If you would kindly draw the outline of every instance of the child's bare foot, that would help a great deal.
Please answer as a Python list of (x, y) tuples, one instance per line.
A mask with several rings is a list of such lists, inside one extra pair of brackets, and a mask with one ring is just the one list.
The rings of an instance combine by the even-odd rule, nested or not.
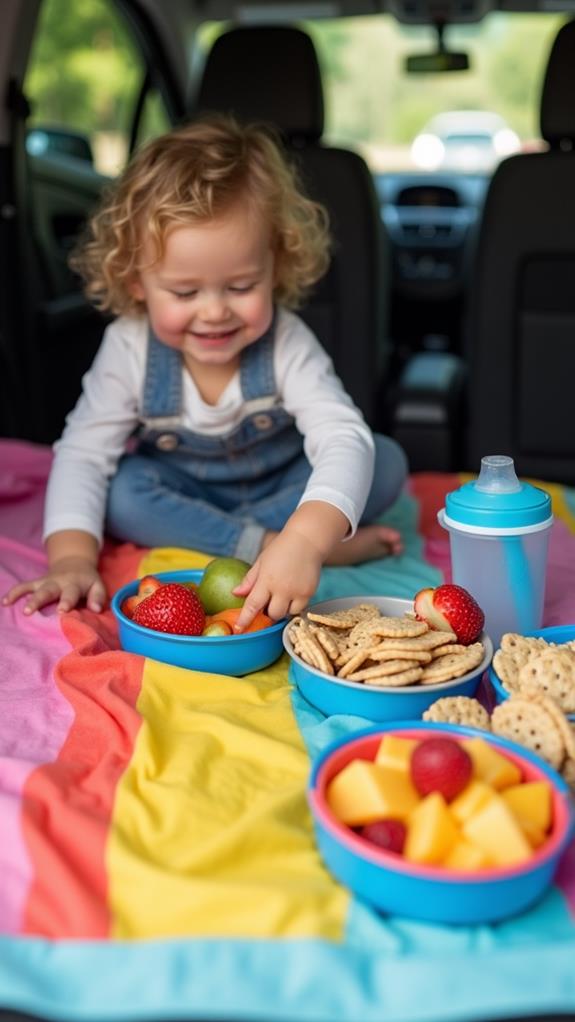
[(337, 544), (325, 563), (330, 565), (358, 564), (366, 561), (383, 558), (390, 555), (399, 555), (403, 549), (403, 545), (400, 534), (397, 530), (386, 526), (374, 524), (360, 527), (351, 539)]

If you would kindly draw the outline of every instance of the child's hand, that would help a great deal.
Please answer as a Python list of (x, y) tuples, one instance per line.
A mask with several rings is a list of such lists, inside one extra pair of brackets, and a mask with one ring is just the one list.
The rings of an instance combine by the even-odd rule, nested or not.
[(295, 531), (285, 529), (274, 537), (261, 553), (241, 583), (233, 591), (235, 595), (247, 597), (234, 630), (239, 632), (248, 627), (258, 611), (265, 609), (271, 618), (278, 620), (290, 614), (296, 614), (305, 608), (317, 587), (323, 560), (321, 551), (306, 537)]
[(106, 590), (93, 562), (80, 557), (67, 557), (53, 563), (45, 575), (37, 579), (17, 584), (2, 599), (3, 605), (10, 605), (29, 592), (33, 595), (25, 602), (24, 613), (29, 615), (48, 603), (58, 602), (58, 611), (70, 611), (84, 598), (89, 609), (97, 612), (101, 611), (106, 601)]

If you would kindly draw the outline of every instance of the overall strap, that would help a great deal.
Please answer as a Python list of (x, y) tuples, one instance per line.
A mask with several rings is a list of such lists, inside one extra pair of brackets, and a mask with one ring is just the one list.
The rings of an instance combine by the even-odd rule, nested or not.
[(269, 329), (260, 337), (258, 341), (250, 345), (242, 351), (240, 365), (240, 383), (243, 397), (247, 404), (262, 398), (275, 396), (277, 390), (276, 385), (273, 360), (275, 331), (277, 322), (277, 311), (275, 308)]
[(159, 341), (150, 326), (148, 333), (146, 370), (143, 396), (142, 417), (146, 420), (175, 420), (180, 418), (182, 404), (182, 354)]

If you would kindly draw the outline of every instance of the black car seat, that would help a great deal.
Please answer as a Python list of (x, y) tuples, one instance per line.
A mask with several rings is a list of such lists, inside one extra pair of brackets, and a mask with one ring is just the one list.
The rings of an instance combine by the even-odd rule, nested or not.
[(478, 470), (482, 455), (496, 453), (513, 455), (519, 473), (546, 479), (575, 483), (575, 432), (570, 418), (575, 402), (575, 112), (575, 20), (563, 25), (553, 44), (545, 76), (541, 102), (541, 135), (548, 144), (547, 151), (512, 156), (498, 166), (488, 189), (478, 244), (478, 259), (471, 296), (468, 330), (469, 349), (469, 428), (467, 446), (467, 467)]
[(279, 132), (291, 158), (299, 165), (300, 176), (309, 194), (328, 208), (335, 245), (329, 273), (318, 284), (300, 312), (333, 359), (338, 375), (371, 424), (376, 424), (378, 385), (385, 371), (389, 275), (385, 237), (374, 183), (364, 159), (355, 152), (322, 144), (324, 109), (321, 75), (315, 48), (310, 36), (295, 26), (237, 26), (219, 36), (207, 55), (198, 91), (189, 114), (193, 116), (209, 111), (231, 113), (242, 121), (268, 122)]

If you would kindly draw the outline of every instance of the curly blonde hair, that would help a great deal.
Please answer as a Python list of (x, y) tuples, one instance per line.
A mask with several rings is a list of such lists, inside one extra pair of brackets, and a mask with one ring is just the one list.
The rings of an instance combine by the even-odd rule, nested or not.
[(158, 261), (163, 255), (167, 236), (174, 227), (206, 222), (226, 214), (238, 201), (246, 199), (265, 217), (271, 228), (271, 242), (275, 260), (275, 299), (290, 309), (298, 306), (311, 286), (324, 274), (329, 263), (330, 241), (326, 209), (303, 194), (295, 168), (289, 164), (270, 128), (256, 125), (241, 126), (233, 118), (213, 115), (194, 122), (155, 139), (143, 146), (104, 196), (101, 207), (90, 220), (87, 235), (73, 253), (69, 264), (84, 279), (86, 296), (100, 309), (119, 315), (141, 313), (145, 306), (131, 294), (131, 286), (142, 268), (142, 252), (146, 240), (152, 239)]

